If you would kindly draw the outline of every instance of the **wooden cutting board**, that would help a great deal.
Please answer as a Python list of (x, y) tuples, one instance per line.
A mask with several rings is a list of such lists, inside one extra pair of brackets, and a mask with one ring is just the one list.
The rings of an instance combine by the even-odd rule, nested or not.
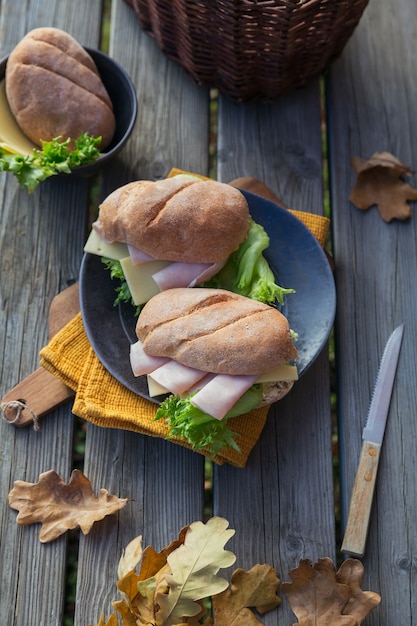
[[(58, 378), (41, 367), (10, 390), (2, 399), (3, 414), (6, 420), (17, 427), (24, 427), (36, 423), (39, 418), (73, 398), (75, 393)], [(73, 318), (80, 311), (78, 284), (77, 282), (54, 297), (51, 303), (48, 319), (48, 334), (50, 339)]]

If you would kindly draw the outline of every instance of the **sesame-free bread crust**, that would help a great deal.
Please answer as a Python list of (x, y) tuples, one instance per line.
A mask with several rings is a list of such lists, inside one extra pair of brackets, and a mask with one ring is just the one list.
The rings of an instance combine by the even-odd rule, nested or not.
[(149, 355), (169, 357), (187, 366), (209, 372), (218, 373), (252, 375), (260, 374), (297, 357), (297, 352), (292, 340), (288, 321), (276, 308), (225, 290), (202, 288), (178, 288), (165, 291), (153, 297), (144, 307), (137, 321), (136, 334)]
[(227, 184), (214, 181), (202, 181), (192, 177), (178, 176), (154, 182), (146, 181), (137, 181), (124, 186), (111, 194), (99, 206), (99, 218), (92, 226), (105, 241), (121, 241), (139, 248), (155, 258), (172, 261), (180, 261), (200, 263), (213, 263), (226, 260), (240, 245), (248, 232), (250, 222), (249, 209), (245, 198), (241, 192)]
[(50, 141), (59, 136), (64, 142), (69, 138), (73, 141), (85, 133), (95, 137), (103, 137), (99, 148), (103, 149), (110, 143), (115, 131), (115, 120), (112, 104), (93, 59), (73, 37), (64, 31), (51, 27), (41, 27), (31, 31), (21, 40), (10, 54), (6, 66), (5, 84), (7, 98), (12, 112), (20, 128), (36, 145), (41, 146), (43, 141)]

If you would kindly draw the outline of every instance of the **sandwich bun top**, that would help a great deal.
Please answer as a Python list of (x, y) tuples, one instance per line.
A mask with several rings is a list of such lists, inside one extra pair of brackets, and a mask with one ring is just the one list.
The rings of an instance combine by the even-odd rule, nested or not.
[(93, 227), (104, 240), (111, 242), (117, 241), (132, 245), (161, 260), (201, 263), (213, 263), (226, 260), (240, 245), (248, 232), (250, 223), (249, 209), (245, 198), (239, 190), (227, 184), (214, 181), (205, 181), (183, 175), (156, 181), (135, 181), (115, 190), (99, 206), (99, 216)]
[(162, 292), (151, 299), (143, 308), (136, 325), (136, 333), (148, 355), (168, 357), (187, 366), (209, 372), (237, 375), (253, 375), (260, 374), (296, 358), (297, 352), (292, 340), (288, 321), (277, 309), (265, 304), (225, 290), (204, 288), (176, 288)]
[(6, 65), (5, 84), (7, 98), (12, 112), (22, 132), (40, 147), (43, 141), (50, 141), (59, 136), (65, 141), (69, 138), (73, 141), (85, 133), (95, 137), (102, 137), (100, 149), (104, 148), (111, 142), (115, 129), (115, 120), (112, 104), (93, 59), (75, 39), (64, 31), (51, 27), (41, 27), (31, 31), (21, 40), (10, 54)]

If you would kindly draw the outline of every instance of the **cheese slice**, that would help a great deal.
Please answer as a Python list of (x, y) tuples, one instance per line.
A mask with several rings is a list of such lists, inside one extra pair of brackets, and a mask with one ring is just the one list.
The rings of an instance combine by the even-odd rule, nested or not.
[(156, 381), (148, 374), (147, 376), (148, 392), (148, 393), (150, 397), (154, 397), (165, 394), (169, 393), (169, 391), (162, 385)]
[(92, 229), (84, 247), (85, 252), (109, 258), (113, 260), (119, 260), (130, 255), (126, 244), (119, 242), (107, 243), (98, 235), (94, 229)]
[(40, 149), (35, 144), (31, 142), (21, 130), (16, 121), (11, 111), (7, 100), (5, 88), (5, 80), (0, 82), (0, 147), (7, 152), (25, 155), (32, 155), (34, 149)]
[[(298, 380), (298, 373), (296, 365), (283, 364), (272, 369), (262, 374), (256, 379), (255, 383), (262, 383), (286, 381), (293, 381)], [(164, 394), (170, 393), (169, 390), (158, 383), (148, 374), (147, 379), (149, 396), (153, 397)]]
[(138, 306), (145, 303), (161, 291), (152, 276), (172, 262), (159, 260), (151, 261), (138, 265), (134, 265), (129, 257), (127, 257), (119, 260), (122, 267), (126, 282), (128, 286), (134, 303)]
[(286, 364), (282, 364), (264, 373), (257, 378), (256, 383), (262, 383), (284, 381), (294, 381), (298, 380), (298, 371), (295, 365)]

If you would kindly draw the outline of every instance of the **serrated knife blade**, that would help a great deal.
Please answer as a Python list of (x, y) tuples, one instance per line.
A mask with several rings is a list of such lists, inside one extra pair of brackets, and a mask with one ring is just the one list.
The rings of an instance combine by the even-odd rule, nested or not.
[(369, 525), (373, 498), (380, 455), (397, 367), (404, 330), (404, 324), (402, 324), (393, 331), (386, 344), (381, 361), (377, 377), (365, 427), (362, 434), (362, 444), (358, 467), (352, 491), (346, 527), (341, 550), (351, 556), (360, 557), (364, 556)]

